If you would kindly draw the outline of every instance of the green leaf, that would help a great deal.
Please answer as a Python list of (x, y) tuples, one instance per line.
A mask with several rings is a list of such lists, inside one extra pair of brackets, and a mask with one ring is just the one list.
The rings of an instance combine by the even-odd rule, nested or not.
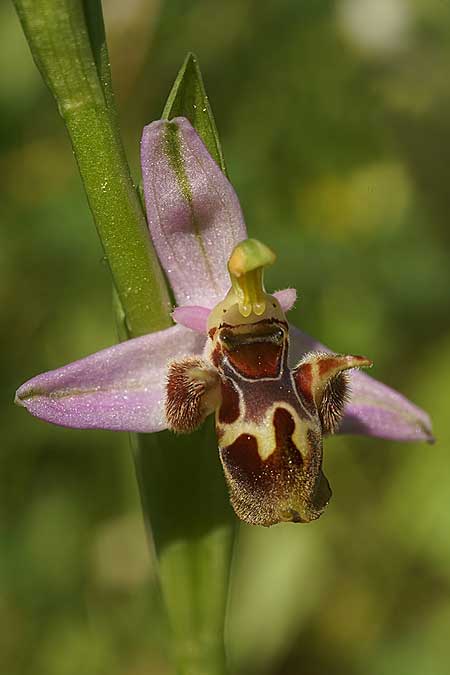
[(114, 102), (109, 57), (106, 39), (101, 0), (82, 0), (87, 30), (92, 51), (99, 79), (102, 86), (106, 102), (115, 121), (116, 119), (116, 112)]
[(188, 53), (182, 66), (179, 71), (166, 103), (162, 116), (163, 119), (170, 119), (180, 116), (187, 117), (204, 142), (209, 152), (226, 175), (227, 173), (224, 158), (214, 118), (205, 89), (197, 57), (192, 53)]
[(120, 303), (126, 316), (126, 322), (130, 335), (136, 336), (171, 326), (170, 302), (164, 278), (151, 242), (145, 217), (131, 177), (118, 127), (112, 91), (107, 48), (104, 31), (100, 0), (13, 0), (36, 64), (54, 97), (69, 134), (89, 203), (112, 275)]
[(155, 434), (140, 434), (137, 444), (133, 438), (136, 468), (144, 514), (158, 559), (159, 576), (172, 635), (171, 654), (178, 675), (227, 675), (224, 641), (224, 626), (236, 519), (229, 503), (222, 468), (219, 460), (212, 418), (204, 423), (202, 428), (188, 436), (176, 436), (168, 431)]

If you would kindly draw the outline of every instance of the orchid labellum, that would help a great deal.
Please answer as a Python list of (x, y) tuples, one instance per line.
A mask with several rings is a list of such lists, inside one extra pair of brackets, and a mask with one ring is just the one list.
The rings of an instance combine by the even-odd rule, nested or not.
[(150, 235), (177, 301), (173, 327), (116, 345), (58, 369), (36, 376), (19, 388), (15, 401), (45, 421), (69, 427), (154, 432), (169, 428), (182, 433), (196, 429), (209, 414), (215, 414), (219, 450), (234, 509), (240, 518), (252, 524), (269, 525), (283, 521), (307, 522), (320, 517), (332, 493), (322, 471), (322, 442), (324, 434), (348, 432), (398, 440), (433, 440), (429, 416), (398, 393), (356, 369), (372, 365), (366, 357), (335, 354), (288, 323), (285, 315), (295, 302), (296, 292), (290, 289), (269, 295), (263, 287), (263, 268), (274, 261), (272, 250), (248, 238), (239, 203), (232, 187), (186, 118), (151, 123), (144, 130), (142, 142), (142, 170)]

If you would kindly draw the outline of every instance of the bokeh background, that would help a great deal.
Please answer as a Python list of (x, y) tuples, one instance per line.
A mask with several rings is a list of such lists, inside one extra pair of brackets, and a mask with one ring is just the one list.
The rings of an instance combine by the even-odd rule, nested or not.
[[(188, 50), (198, 53), (232, 179), (240, 197), (251, 233), (277, 249), (279, 263), (269, 274), (269, 287), (297, 286), (300, 298), (293, 315), (295, 323), (338, 351), (364, 353), (375, 360), (374, 375), (401, 390), (433, 415), (437, 444), (396, 444), (365, 438), (331, 438), (325, 445), (325, 470), (335, 494), (324, 517), (309, 526), (242, 527), (233, 583), (228, 633), (233, 674), (244, 675), (444, 675), (450, 671), (450, 315), (449, 311), (450, 113), (450, 4), (439, 0), (231, 0), (221, 3), (204, 0), (104, 0), (114, 79), (128, 154), (138, 179), (138, 145), (142, 126), (159, 116), (176, 72)], [(108, 274), (63, 125), (33, 63), (10, 2), (0, 3), (1, 198), (0, 287), (1, 354), (0, 543), (0, 672), (10, 675), (168, 675), (166, 626), (154, 567), (147, 550), (127, 435), (62, 429), (37, 421), (11, 405), (15, 388), (33, 374), (58, 366), (111, 344), (115, 339)]]

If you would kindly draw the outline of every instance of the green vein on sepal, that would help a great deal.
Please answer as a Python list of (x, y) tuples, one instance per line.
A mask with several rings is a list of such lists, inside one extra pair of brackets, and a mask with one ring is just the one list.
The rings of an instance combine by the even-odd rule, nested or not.
[(205, 89), (197, 57), (192, 53), (188, 53), (179, 71), (172, 88), (163, 111), (162, 118), (168, 120), (180, 116), (187, 117), (204, 142), (209, 152), (223, 171), (227, 175), (225, 162), (214, 118)]
[(183, 157), (179, 126), (174, 122), (168, 121), (165, 125), (164, 138), (163, 140), (165, 153), (174, 172), (180, 189), (189, 208), (192, 228), (194, 233), (209, 276), (212, 287), (216, 287), (212, 266), (210, 261), (202, 234), (202, 230), (196, 217), (193, 201), (193, 195), (189, 181)]
[(182, 192), (184, 198), (190, 205), (192, 202), (192, 192), (189, 183), (182, 156), (179, 128), (176, 123), (167, 122), (164, 128), (164, 150), (169, 160), (171, 166), (175, 173), (178, 184)]

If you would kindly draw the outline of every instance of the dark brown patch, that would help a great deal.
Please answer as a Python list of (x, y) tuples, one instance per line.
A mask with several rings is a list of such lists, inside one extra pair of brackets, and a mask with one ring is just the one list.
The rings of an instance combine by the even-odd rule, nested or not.
[(295, 429), (295, 423), (290, 412), (283, 408), (277, 408), (274, 413), (273, 422), (275, 430), (276, 442), (276, 451), (279, 453), (289, 453), (294, 449), (301, 461), (301, 454), (297, 450), (295, 445), (292, 439), (292, 435)]
[(212, 352), (210, 357), (211, 361), (216, 368), (219, 368), (219, 366), (222, 360), (223, 356), (220, 346), (216, 346)]
[(231, 328), (222, 328), (220, 332), (220, 340), (223, 350), (223, 355), (227, 357), (229, 362), (238, 373), (249, 379), (274, 378), (278, 377), (281, 371), (284, 346), (286, 339), (286, 333), (282, 324), (269, 321), (262, 321), (254, 324), (238, 326)]
[(304, 394), (309, 397), (311, 397), (312, 375), (312, 364), (306, 363), (301, 365), (298, 369), (294, 371), (294, 378), (298, 388)]
[(323, 376), (331, 370), (339, 366), (341, 362), (341, 360), (331, 357), (323, 357), (318, 360), (319, 376)]
[(298, 394), (308, 410), (313, 413), (316, 413), (316, 408), (312, 393), (313, 376), (312, 363), (302, 363), (292, 373)]
[(275, 429), (276, 445), (273, 451), (266, 460), (262, 460), (258, 452), (257, 438), (248, 434), (241, 434), (233, 444), (222, 449), (222, 458), (232, 476), (237, 479), (244, 482), (253, 488), (266, 489), (268, 484), (278, 480), (280, 483), (279, 487), (283, 487), (285, 478), (284, 474), (301, 469), (303, 462), (301, 454), (291, 438), (295, 428), (295, 423), (290, 413), (283, 408), (277, 408), (274, 415), (273, 422)]
[(322, 472), (322, 451), (321, 434), (319, 430), (307, 429), (306, 448), (297, 449), (292, 438), (295, 427), (294, 419), (289, 411), (280, 407), (275, 410), (273, 419), (276, 447), (266, 460), (262, 461), (258, 453), (257, 439), (250, 435), (243, 434), (231, 445), (221, 449), (221, 457), (230, 492), (231, 502), (238, 516), (244, 521), (252, 524), (268, 526), (280, 522), (309, 522), (320, 517), (330, 498), (331, 492), (328, 482)]
[(283, 347), (269, 342), (253, 342), (255, 343), (243, 344), (227, 352), (228, 357), (231, 364), (240, 374), (249, 379), (276, 378), (280, 372)]
[(276, 446), (265, 462), (259, 457), (257, 439), (250, 434), (241, 434), (232, 445), (221, 449), (221, 457), (230, 491), (230, 497), (237, 515), (243, 520), (250, 523), (267, 526), (280, 522), (306, 522), (316, 516), (308, 514), (307, 507), (307, 478), (304, 474), (302, 456), (292, 440), (292, 434), (295, 428), (295, 422), (290, 412), (282, 408), (277, 408), (274, 414), (273, 422), (275, 430)]
[(221, 382), (221, 392), (222, 402), (219, 411), (219, 421), (222, 423), (226, 423), (230, 424), (234, 422), (239, 418), (240, 412), (240, 402), (239, 395), (234, 384), (228, 379), (223, 379)]
[(218, 328), (214, 327), (209, 330), (208, 334), (211, 340), (213, 339), (215, 334)]
[(262, 471), (264, 464), (259, 456), (257, 439), (253, 435), (247, 434), (241, 434), (233, 443), (222, 450), (222, 455), (227, 465), (236, 476), (242, 479), (244, 475), (249, 477)]
[(276, 325), (283, 326), (287, 331), (288, 327), (288, 323), (279, 319), (273, 318), (269, 319), (262, 319), (258, 321), (251, 324), (237, 324), (235, 325), (224, 322), (220, 323), (220, 328), (238, 329), (241, 328), (248, 328), (250, 325), (257, 328), (261, 326), (265, 326)]

